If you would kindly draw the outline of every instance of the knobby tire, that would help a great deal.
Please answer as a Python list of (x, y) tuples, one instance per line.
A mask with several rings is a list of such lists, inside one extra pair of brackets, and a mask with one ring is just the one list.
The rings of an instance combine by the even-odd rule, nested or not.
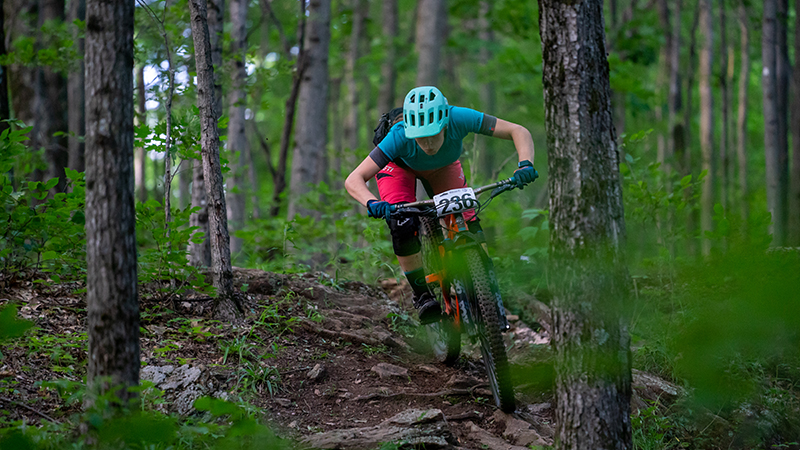
[[(445, 316), (441, 321), (425, 325), (425, 331), (435, 359), (441, 363), (452, 365), (458, 360), (461, 348), (461, 333), (455, 326), (451, 317)], [(442, 260), (439, 250), (439, 245), (442, 239), (442, 235), (437, 218), (422, 216), (420, 220), (420, 239), (422, 246), (423, 265), (427, 274), (440, 272), (442, 265)], [(440, 288), (431, 289), (442, 306), (442, 312), (446, 309)]]
[(481, 251), (476, 248), (465, 249), (463, 254), (467, 263), (468, 272), (472, 282), (472, 291), (479, 306), (482, 322), (478, 327), (478, 331), (481, 350), (496, 405), (503, 411), (509, 413), (515, 411), (515, 402), (512, 379), (506, 351), (501, 332), (502, 323), (496, 297), (497, 293), (497, 284), (494, 275), (482, 257)]

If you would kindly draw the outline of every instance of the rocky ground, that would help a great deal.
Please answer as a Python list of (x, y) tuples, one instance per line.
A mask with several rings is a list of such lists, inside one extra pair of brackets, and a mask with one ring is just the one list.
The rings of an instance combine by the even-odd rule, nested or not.
[[(403, 447), (486, 449), (513, 449), (552, 445), (553, 432), (552, 372), (546, 327), (533, 329), (512, 315), (506, 344), (513, 367), (518, 403), (517, 412), (507, 415), (495, 409), (478, 351), (465, 340), (463, 356), (453, 368), (434, 363), (414, 321), (406, 288), (389, 279), (379, 287), (353, 282), (339, 284), (322, 274), (287, 275), (236, 269), (236, 286), (245, 288), (247, 319), (237, 326), (210, 320), (211, 301), (201, 298), (156, 300), (149, 297), (142, 298), (141, 377), (165, 393), (153, 406), (179, 415), (194, 415), (193, 400), (206, 395), (247, 402), (263, 411), (263, 416), (281, 436), (294, 439), (311, 448), (373, 449), (391, 441)], [(41, 381), (62, 380), (62, 385), (77, 384), (86, 373), (85, 300), (78, 284), (47, 286), (19, 280), (0, 286), (0, 306), (12, 301), (20, 305), (20, 316), (36, 323), (27, 336), (6, 344), (0, 364), (0, 401), (8, 422), (25, 417), (32, 424), (62, 420), (79, 409), (80, 404), (39, 385)], [(678, 388), (652, 375), (634, 372), (634, 406), (644, 406), (647, 399), (676, 397)]]

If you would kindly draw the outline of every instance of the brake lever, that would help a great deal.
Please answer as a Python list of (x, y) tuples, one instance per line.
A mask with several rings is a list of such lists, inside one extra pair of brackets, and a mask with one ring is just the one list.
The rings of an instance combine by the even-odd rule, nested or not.
[(503, 185), (498, 187), (493, 190), (490, 195), (490, 199), (494, 198), (502, 193), (511, 190), (515, 189), (515, 185), (511, 184), (505, 184)]

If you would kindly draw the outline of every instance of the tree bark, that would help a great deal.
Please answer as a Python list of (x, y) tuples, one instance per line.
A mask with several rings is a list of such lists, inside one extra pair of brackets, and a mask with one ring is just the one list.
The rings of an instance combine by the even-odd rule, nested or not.
[[(66, 105), (67, 101), (66, 81), (63, 75), (50, 67), (40, 67), (37, 74), (37, 119), (34, 124), (33, 133), (37, 146), (45, 148), (45, 158), (48, 165), (48, 179), (58, 177), (59, 181), (55, 188), (55, 192), (63, 192), (66, 182), (64, 169), (69, 161), (68, 142), (65, 135), (53, 136), (58, 132), (66, 133), (68, 130)], [(65, 15), (65, 5), (64, 0), (40, 0), (39, 23), (40, 28), (48, 22), (63, 22)], [(44, 36), (40, 34), (40, 46), (45, 45), (43, 41)]]
[(214, 317), (224, 321), (237, 320), (242, 316), (242, 307), (238, 298), (234, 295), (225, 199), (219, 154), (219, 138), (214, 83), (214, 70), (212, 62), (211, 47), (207, 15), (206, 0), (190, 0), (191, 25), (194, 44), (197, 76), (197, 101), (200, 112), (201, 130), (201, 150), (204, 182), (208, 204), (209, 228), (209, 238), (211, 246), (211, 268), (214, 286), (217, 291), (214, 308)]
[(678, 120), (678, 115), (682, 107), (681, 100), (682, 91), (681, 87), (680, 66), (680, 50), (682, 0), (675, 0), (671, 18), (671, 42), (669, 58), (669, 83), (668, 106), (668, 141), (666, 159), (666, 163), (664, 169), (668, 177), (672, 174), (672, 165), (675, 161), (676, 149), (680, 143), (682, 148), (682, 136), (683, 130)]
[(713, 230), (713, 215), (715, 182), (714, 131), (713, 98), (711, 83), (713, 64), (713, 6), (711, 0), (700, 0), (700, 28), (703, 35), (699, 67), (700, 121), (700, 143), (702, 159), (701, 169), (707, 172), (702, 188), (701, 199), (701, 247), (703, 256), (708, 256), (711, 251), (711, 241), (705, 237), (705, 233)]
[[(193, 164), (192, 206), (198, 206), (202, 209), (190, 216), (190, 226), (198, 227), (197, 232), (204, 233), (203, 242), (198, 244), (190, 243), (189, 248), (191, 265), (198, 267), (210, 267), (212, 263), (211, 254), (208, 202), (206, 195), (206, 184), (204, 178), (202, 159)], [(214, 90), (213, 103), (217, 121), (222, 111), (222, 86), (218, 73), (222, 63), (222, 39), (224, 20), (224, 0), (208, 0), (206, 4), (207, 8), (207, 26), (209, 34), (209, 39), (211, 64), (216, 68), (212, 75), (214, 77), (212, 81)]]
[[(228, 114), (229, 118), (227, 147), (229, 155), (229, 162), (230, 170), (227, 181), (228, 193), (227, 207), (228, 223), (233, 233), (243, 229), (245, 214), (246, 170), (245, 158), (248, 144), (245, 129), (245, 122), (246, 96), (245, 91), (247, 74), (245, 67), (245, 62), (247, 47), (246, 25), (248, 0), (230, 0), (231, 42), (230, 46), (232, 87), (228, 97)], [(232, 235), (230, 241), (231, 253), (234, 257), (239, 254), (242, 249), (242, 239)]]
[(395, 65), (397, 57), (397, 47), (396, 43), (398, 36), (398, 4), (397, 0), (384, 0), (382, 4), (382, 24), (384, 31), (384, 38), (385, 58), (381, 66), (381, 81), (378, 96), (378, 110), (379, 114), (385, 113), (396, 107), (395, 102), (396, 98), (395, 96), (397, 73)]
[(773, 235), (772, 246), (784, 246), (785, 234), (787, 193), (785, 181), (788, 176), (786, 164), (782, 164), (780, 149), (780, 137), (779, 112), (776, 98), (778, 94), (777, 65), (778, 54), (776, 41), (777, 37), (777, 0), (764, 0), (762, 39), (762, 57), (763, 65), (762, 78), (764, 130), (766, 169), (767, 207), (772, 216), (771, 230)]
[(328, 122), (328, 58), (330, 39), (331, 1), (327, 0), (310, 0), (308, 10), (308, 18), (304, 49), (305, 69), (302, 76), (298, 101), (297, 125), (292, 164), (288, 218), (292, 218), (296, 215), (308, 215), (312, 213), (299, 205), (299, 199), (310, 190), (309, 184), (317, 182), (319, 171), (318, 165), (326, 149)]
[[(484, 67), (488, 65), (491, 58), (490, 48), (494, 43), (494, 35), (491, 25), (490, 19), (492, 8), (491, 2), (485, 0), (480, 2), (479, 7), (478, 26), (479, 28), (478, 35), (481, 46), (478, 57), (480, 64)], [(479, 173), (486, 179), (490, 179), (494, 169), (497, 164), (495, 158), (493, 140), (482, 137), (477, 137), (477, 149), (479, 166)], [(481, 109), (491, 114), (496, 114), (496, 100), (495, 83), (490, 80), (487, 80), (480, 84), (479, 93), (481, 104)]]
[[(5, 65), (0, 65), (0, 121), (10, 119), (10, 113), (9, 84), (8, 73), (8, 67)], [(5, 29), (4, 24), (5, 20), (4, 7), (4, 0), (0, 0), (0, 56), (5, 56), (7, 53), (5, 42)], [(5, 122), (0, 122), (0, 133), (8, 128), (8, 124)]]
[(738, 7), (738, 16), (740, 31), (740, 54), (741, 66), (738, 85), (737, 130), (737, 153), (739, 200), (742, 224), (746, 231), (750, 213), (749, 203), (750, 199), (747, 178), (748, 167), (747, 160), (747, 126), (748, 104), (748, 93), (750, 73), (750, 20), (744, 1), (742, 0)]
[(441, 48), (443, 44), (443, 32), (446, 22), (446, 0), (418, 0), (418, 5), (415, 42), (418, 55), (416, 86), (423, 86), (427, 85), (434, 86), (438, 84), (441, 55)]
[[(36, 98), (36, 75), (39, 69), (22, 64), (15, 63), (8, 67), (8, 78), (11, 108), (14, 112), (15, 117), (28, 125), (33, 125), (37, 115), (35, 102), (31, 100)], [(36, 24), (35, 19), (38, 13), (38, 2), (27, 0), (5, 0), (7, 11), (16, 14), (15, 20), (7, 20), (6, 42), (14, 42), (17, 38), (34, 36), (36, 32)], [(31, 142), (33, 148), (37, 146), (35, 142)], [(31, 135), (32, 141), (36, 140), (35, 136)]]
[(350, 48), (347, 57), (345, 74), (347, 114), (344, 128), (345, 142), (349, 148), (347, 162), (349, 166), (353, 166), (355, 150), (359, 148), (359, 102), (358, 83), (361, 77), (361, 73), (357, 71), (357, 63), (360, 56), (361, 44), (364, 33), (367, 8), (366, 0), (352, 0), (353, 13), (352, 28), (350, 39)]
[(631, 362), (627, 327), (619, 315), (625, 308), (628, 280), (624, 259), (625, 228), (617, 146), (611, 111), (609, 78), (601, 0), (566, 2), (558, 0), (539, 0), (540, 27), (543, 55), (543, 80), (549, 162), (550, 220), (551, 225), (549, 283), (553, 298), (553, 342), (556, 354), (556, 424), (555, 447), (561, 449), (603, 448), (608, 449), (631, 449), (630, 397), (631, 393)]
[(776, 76), (776, 100), (778, 120), (778, 154), (779, 164), (781, 168), (779, 181), (779, 190), (781, 191), (783, 212), (783, 241), (785, 246), (789, 231), (788, 230), (789, 162), (788, 137), (789, 128), (788, 123), (789, 100), (790, 94), (791, 64), (789, 60), (787, 36), (788, 20), (788, 0), (777, 0), (776, 25), (776, 66), (775, 70)]
[[(83, 57), (85, 50), (84, 38), (80, 38), (76, 27), (72, 36), (77, 46), (78, 54), (82, 56), (77, 63), (77, 68), (68, 75), (67, 95), (69, 108), (68, 115), (68, 126), (70, 134), (68, 148), (69, 156), (68, 165), (71, 169), (81, 172), (85, 171), (85, 144), (81, 138), (85, 135), (85, 66)], [(71, 0), (68, 17), (70, 22), (77, 20), (85, 21), (86, 7), (85, 0)]]
[(721, 132), (719, 146), (719, 183), (720, 203), (727, 213), (728, 206), (728, 169), (729, 165), (728, 152), (728, 135), (729, 113), (730, 108), (729, 103), (730, 93), (728, 85), (727, 68), (728, 68), (727, 35), (727, 29), (725, 5), (725, 0), (719, 0), (720, 52), (720, 68), (719, 77), (721, 100)]
[[(306, 13), (306, 0), (302, 0), (299, 4), (301, 9), (300, 20), (298, 27), (298, 45), (299, 49), (293, 74), (293, 81), (290, 93), (285, 105), (284, 123), (282, 131), (278, 164), (274, 171), (274, 180), (273, 203), (270, 213), (271, 217), (277, 217), (280, 211), (282, 193), (286, 188), (286, 176), (288, 157), (294, 123), (295, 115), (300, 88), (307, 65), (307, 57), (305, 47), (305, 40), (307, 24)], [(286, 57), (291, 59), (291, 53), (287, 48)]]
[(791, 104), (792, 152), (791, 181), (789, 201), (788, 236), (788, 244), (795, 247), (800, 246), (800, 63), (800, 28), (800, 0), (795, 0), (795, 33), (794, 37), (795, 57), (795, 65), (792, 76), (793, 82), (793, 92)]
[[(135, 185), (138, 190), (138, 198), (140, 202), (146, 202), (148, 196), (146, 184), (146, 166), (147, 156), (144, 147), (140, 147), (135, 150)], [(137, 102), (137, 112), (136, 117), (138, 125), (146, 123), (146, 89), (144, 79), (144, 65), (139, 65), (136, 70)]]
[[(695, 80), (696, 48), (696, 37), (700, 14), (700, 1), (696, 1), (694, 10), (692, 27), (690, 32), (689, 59), (686, 70), (687, 74), (686, 91), (686, 106), (683, 111), (683, 135), (682, 146), (676, 146), (676, 159), (682, 167), (681, 176), (693, 175), (694, 162), (692, 152), (692, 140), (693, 102), (693, 91)], [(697, 244), (696, 233), (698, 220), (698, 210), (692, 205), (693, 190), (688, 188), (684, 192), (684, 199), (690, 206), (686, 219), (686, 234), (691, 237), (686, 241), (687, 253), (693, 256), (697, 254)]]
[[(86, 152), (87, 324), (89, 353), (88, 380), (93, 392), (101, 392), (116, 386), (136, 386), (139, 380), (139, 315), (137, 293), (137, 264), (133, 172), (133, 57), (134, 3), (127, 0), (88, 0), (86, 12)], [(123, 402), (134, 396), (124, 388), (116, 393)], [(90, 396), (86, 403), (91, 404), (94, 399)]]

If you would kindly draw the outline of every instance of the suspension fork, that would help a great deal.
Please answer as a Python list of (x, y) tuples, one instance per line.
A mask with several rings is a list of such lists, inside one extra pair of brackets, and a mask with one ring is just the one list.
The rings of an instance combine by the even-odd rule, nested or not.
[[(453, 316), (454, 325), (459, 329), (461, 325), (461, 314), (458, 300), (452, 301), (450, 293), (450, 288), (451, 284), (448, 277), (448, 272), (449, 260), (452, 254), (452, 249), (447, 251), (443, 243), (439, 243), (438, 249), (442, 263), (439, 272), (427, 275), (426, 280), (427, 283), (439, 283), (442, 294), (445, 301), (445, 313), (449, 316)], [(446, 240), (452, 242), (459, 231), (459, 225), (455, 213), (444, 217), (444, 229), (443, 233)]]

